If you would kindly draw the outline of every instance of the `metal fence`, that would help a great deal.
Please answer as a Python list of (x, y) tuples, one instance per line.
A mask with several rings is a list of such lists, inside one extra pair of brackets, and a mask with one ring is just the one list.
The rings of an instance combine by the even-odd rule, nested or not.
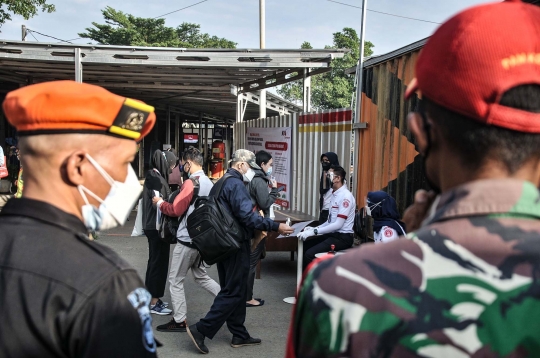
[(319, 187), (321, 172), (320, 158), (323, 153), (331, 151), (338, 155), (340, 163), (348, 173), (351, 168), (351, 109), (339, 109), (335, 110), (306, 113), (297, 113), (284, 116), (256, 119), (234, 124), (235, 148), (244, 148), (246, 144), (246, 128), (267, 128), (292, 127), (291, 169), (292, 173), (291, 208), (316, 217), (319, 215)]

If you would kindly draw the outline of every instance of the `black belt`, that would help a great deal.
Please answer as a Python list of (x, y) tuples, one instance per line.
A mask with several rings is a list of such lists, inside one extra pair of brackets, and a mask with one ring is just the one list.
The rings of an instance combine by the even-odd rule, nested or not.
[(193, 249), (197, 249), (193, 243), (191, 243), (183, 241), (177, 239), (177, 242), (185, 246)]

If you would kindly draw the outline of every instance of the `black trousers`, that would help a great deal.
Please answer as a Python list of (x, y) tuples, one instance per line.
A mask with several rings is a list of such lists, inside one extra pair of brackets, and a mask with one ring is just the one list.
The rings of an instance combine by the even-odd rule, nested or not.
[(305, 270), (310, 263), (316, 258), (315, 255), (319, 253), (327, 252), (331, 250), (331, 244), (335, 245), (335, 251), (345, 250), (353, 246), (354, 238), (354, 234), (330, 233), (325, 235), (308, 238), (304, 243), (303, 270)]
[(247, 288), (247, 292), (246, 301), (250, 301), (253, 297), (253, 289), (255, 280), (257, 264), (261, 258), (264, 251), (265, 243), (267, 238), (261, 239), (261, 241), (250, 255), (250, 265), (248, 279)]
[(170, 248), (170, 244), (163, 242), (160, 238), (157, 230), (143, 230), (148, 240), (149, 252), (149, 256), (145, 280), (145, 285), (153, 298), (161, 298), (164, 294), (168, 275), (168, 271)]
[(242, 245), (240, 250), (224, 261), (217, 264), (218, 273), (221, 289), (216, 297), (212, 306), (206, 317), (202, 319), (196, 324), (197, 330), (206, 337), (212, 339), (225, 322), (229, 330), (234, 336), (243, 339), (248, 339), (250, 336), (244, 325), (246, 314), (246, 296), (250, 257), (250, 241), (246, 240)]
[(327, 221), (328, 221), (329, 211), (330, 210), (321, 210), (320, 212), (319, 221), (319, 225), (321, 225)]

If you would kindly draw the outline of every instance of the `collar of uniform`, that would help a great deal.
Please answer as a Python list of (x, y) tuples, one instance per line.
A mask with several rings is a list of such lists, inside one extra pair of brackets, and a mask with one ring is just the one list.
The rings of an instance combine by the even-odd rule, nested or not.
[(88, 231), (82, 221), (74, 215), (67, 213), (52, 205), (45, 202), (26, 198), (11, 199), (7, 202), (0, 213), (0, 216), (20, 216), (27, 217), (44, 222), (48, 224), (58, 226), (73, 232), (82, 233), (86, 235)]
[(427, 224), (454, 218), (486, 215), (518, 217), (536, 219), (540, 219), (540, 194), (537, 188), (530, 182), (513, 179), (491, 179), (471, 182), (455, 188), (442, 194), (436, 203), (431, 215), (426, 221)]
[(343, 186), (339, 188), (339, 189), (331, 191), (333, 192), (331, 193), (335, 194), (341, 191), (344, 191), (341, 189), (345, 188), (345, 185), (341, 185)]

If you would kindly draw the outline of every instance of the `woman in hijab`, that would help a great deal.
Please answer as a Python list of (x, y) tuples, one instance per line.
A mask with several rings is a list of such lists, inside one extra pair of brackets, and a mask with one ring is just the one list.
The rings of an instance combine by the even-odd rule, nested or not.
[(160, 196), (164, 198), (168, 198), (171, 192), (168, 183), (169, 175), (175, 161), (167, 160), (166, 154), (160, 150), (156, 150), (152, 157), (152, 168), (146, 174), (142, 197), (143, 215), (143, 226), (144, 232), (148, 240), (149, 252), (149, 256), (146, 273), (145, 284), (152, 297), (151, 306), (151, 313), (161, 315), (166, 315), (172, 312), (162, 300), (160, 299), (164, 294), (168, 271), (170, 244), (161, 240), (156, 225), (156, 221), (157, 209), (153, 206), (152, 199), (155, 195), (155, 191), (159, 192)]
[(339, 166), (339, 162), (337, 154), (333, 152), (326, 152), (321, 157), (322, 172), (320, 182), (320, 210), (319, 223), (320, 225), (324, 223), (328, 220), (329, 212), (331, 207), (332, 193), (332, 184), (330, 178), (326, 175), (332, 166)]
[(375, 243), (388, 242), (396, 240), (400, 235), (406, 235), (406, 228), (404, 223), (400, 220), (400, 216), (397, 207), (396, 201), (384, 191), (374, 191), (367, 194), (367, 204), (370, 209), (373, 220), (373, 230)]

